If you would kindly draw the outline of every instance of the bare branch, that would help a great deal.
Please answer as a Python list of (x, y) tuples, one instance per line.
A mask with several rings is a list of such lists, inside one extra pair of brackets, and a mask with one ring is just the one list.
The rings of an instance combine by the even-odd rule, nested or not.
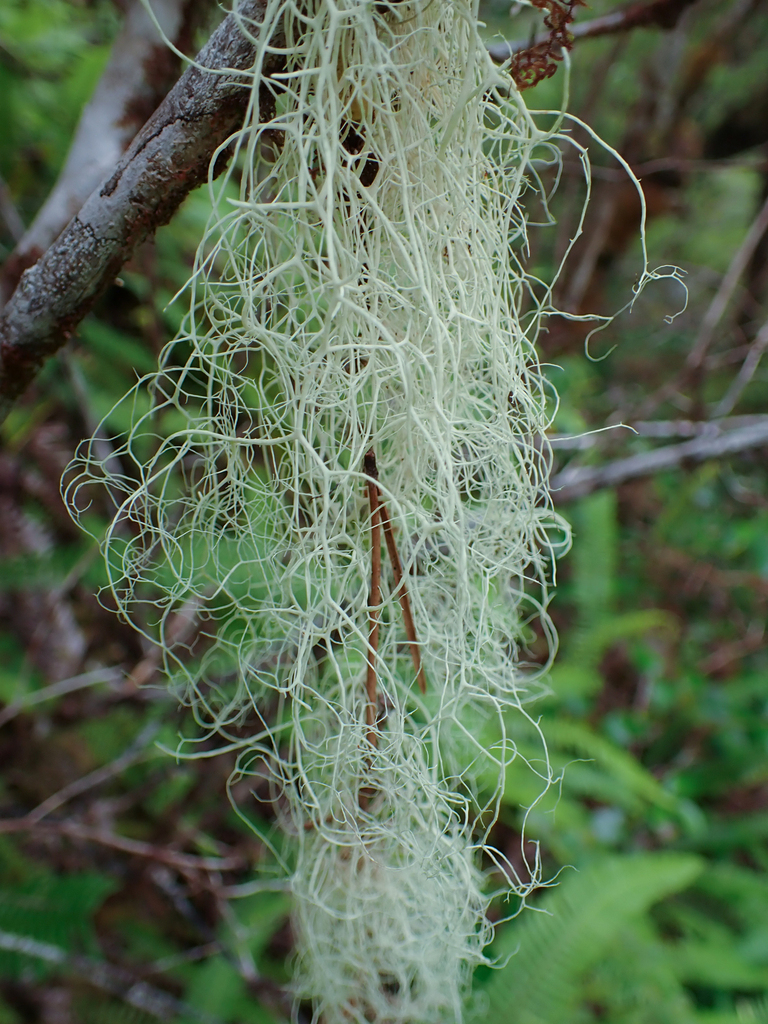
[(746, 388), (753, 378), (763, 355), (768, 347), (768, 320), (761, 328), (750, 347), (738, 374), (729, 387), (726, 393), (715, 408), (714, 413), (716, 417), (728, 415), (735, 406)]
[[(754, 414), (698, 421), (694, 420), (671, 420), (633, 421), (628, 424), (621, 423), (577, 435), (565, 434), (546, 435), (549, 447), (554, 450), (587, 450), (609, 439), (615, 439), (617, 431), (628, 431), (632, 434), (652, 438), (690, 438), (703, 436), (712, 437), (720, 436), (724, 432), (745, 427), (768, 423), (768, 414)], [(622, 435), (622, 439), (626, 439), (626, 435)]]
[(121, 773), (127, 768), (147, 756), (148, 752), (147, 748), (159, 730), (159, 724), (151, 719), (135, 739), (122, 754), (115, 759), (67, 785), (47, 798), (24, 817), (31, 824), (35, 824), (76, 797), (100, 785)]
[(180, 1017), (200, 1021), (206, 1024), (219, 1024), (219, 1019), (199, 1011), (196, 1007), (177, 999), (163, 990), (149, 984), (122, 968), (101, 960), (70, 953), (61, 947), (27, 936), (0, 930), (0, 950), (23, 955), (64, 969), (68, 974), (82, 979), (90, 985), (121, 999), (126, 1003), (161, 1021), (173, 1021)]
[(765, 624), (761, 621), (754, 621), (750, 625), (745, 635), (737, 640), (722, 646), (706, 658), (699, 662), (699, 668), (706, 675), (711, 675), (722, 671), (734, 662), (764, 648)]
[[(635, 3), (594, 19), (569, 26), (569, 33), (575, 40), (625, 32), (640, 27), (674, 28), (686, 8), (697, 0), (651, 0), (645, 3)], [(512, 42), (495, 43), (488, 47), (488, 52), (495, 61), (502, 63), (515, 54), (531, 47), (540, 45), (549, 38), (549, 33), (543, 33), (532, 40), (520, 40)]]
[[(83, 111), (65, 162), (55, 186), (28, 230), (16, 238), (17, 245), (5, 263), (0, 278), (0, 307), (14, 290), (23, 271), (34, 264), (59, 235), (96, 187), (112, 172), (136, 133), (169, 90), (179, 73), (179, 61), (160, 37), (141, 0), (130, 1), (122, 28), (114, 43), (109, 60), (90, 100)], [(178, 45), (189, 32), (186, 15), (194, 15), (202, 5), (188, 0), (153, 0), (153, 10), (164, 33)]]
[(702, 436), (681, 444), (665, 446), (650, 452), (636, 455), (614, 461), (602, 466), (568, 467), (553, 477), (551, 483), (554, 500), (558, 504), (577, 499), (597, 490), (618, 485), (627, 480), (650, 475), (677, 467), (686, 462), (700, 462), (729, 455), (768, 444), (768, 416), (759, 423), (722, 433), (717, 436)]
[(685, 384), (696, 378), (703, 370), (707, 354), (715, 338), (715, 333), (729, 305), (740, 280), (758, 246), (768, 230), (768, 199), (766, 199), (731, 260), (729, 267), (701, 322), (697, 336), (680, 373), (642, 403), (638, 411), (640, 416), (648, 416), (663, 402), (670, 398)]
[(703, 364), (706, 354), (714, 339), (716, 330), (730, 302), (734, 292), (756, 249), (768, 229), (768, 198), (752, 223), (741, 244), (732, 259), (727, 272), (703, 319), (695, 342), (686, 359), (686, 367), (688, 371), (700, 368)]
[(44, 688), (25, 695), (9, 704), (0, 713), (0, 728), (18, 715), (34, 705), (101, 683), (116, 685), (123, 679), (124, 674), (118, 669), (98, 668), (85, 673), (56, 682)]
[[(194, 66), (188, 69), (132, 143), (110, 179), (92, 193), (78, 214), (35, 266), (25, 272), (0, 321), (0, 422), (5, 418), (13, 402), (30, 383), (42, 362), (65, 342), (141, 241), (170, 219), (187, 194), (206, 179), (214, 152), (240, 127), (251, 92), (249, 78), (236, 72), (249, 70), (253, 65), (255, 49), (240, 27), (239, 18), (260, 24), (264, 13), (264, 0), (242, 0), (237, 15), (228, 16), (201, 52), (196, 62), (206, 68), (233, 73), (210, 74)], [(280, 68), (282, 57), (269, 53), (263, 69), (267, 75)]]
[(0, 820), (0, 834), (32, 831), (36, 835), (62, 836), (76, 840), (91, 842), (141, 858), (162, 863), (183, 873), (232, 871), (241, 870), (247, 866), (243, 857), (239, 855), (224, 857), (200, 857), (112, 833), (102, 829), (93, 828), (71, 821), (37, 823), (25, 818)]

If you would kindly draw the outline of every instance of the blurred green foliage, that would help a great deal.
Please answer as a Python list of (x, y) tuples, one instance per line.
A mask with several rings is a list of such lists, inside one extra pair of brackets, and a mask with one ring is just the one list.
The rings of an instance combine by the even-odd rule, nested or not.
[[(480, 973), (476, 996), (478, 1017), (500, 1024), (728, 1024), (768, 1020), (768, 657), (761, 638), (768, 599), (768, 487), (764, 462), (756, 455), (672, 471), (564, 507), (574, 528), (573, 551), (563, 563), (553, 613), (562, 643), (545, 696), (534, 707), (559, 784), (524, 817), (524, 809), (541, 791), (540, 779), (521, 759), (511, 764), (497, 834), (499, 847), (521, 873), (538, 843), (546, 879), (557, 880), (497, 930), (497, 969)], [(703, 165), (721, 121), (768, 87), (764, 57), (768, 14), (759, 2), (730, 50), (717, 52), (719, 25), (735, 5), (701, 2), (671, 34), (649, 31), (580, 43), (573, 55), (572, 107), (618, 148), (635, 147), (633, 162), (673, 156), (703, 164), (682, 174), (648, 224), (652, 263), (678, 263), (689, 271), (690, 309), (671, 326), (662, 317), (678, 306), (679, 295), (660, 284), (600, 338), (599, 347), (619, 346), (604, 362), (590, 361), (580, 342), (541, 338), (549, 373), (562, 398), (555, 429), (567, 434), (603, 426), (615, 411), (635, 407), (677, 371), (723, 272), (751, 222), (766, 180), (751, 150), (732, 163)], [(251, 890), (247, 874), (225, 896), (161, 862), (136, 865), (111, 849), (64, 843), (52, 833), (46, 838), (0, 835), (0, 930), (122, 964), (213, 1020), (261, 1024), (281, 1019), (282, 1009), (268, 994), (287, 980), (289, 903), (282, 893)], [(186, 280), (210, 208), (203, 188), (124, 270), (121, 287), (114, 287), (3, 428), (4, 460), (34, 463), (40, 431), (52, 422), (66, 424), (55, 441), (70, 453), (142, 373), (149, 371), (183, 315), (184, 300), (167, 305)], [(105, 62), (119, 19), (109, 0), (6, 0), (0, 7), (0, 172), (23, 219), (29, 222), (55, 180), (78, 116)], [(170, 748), (191, 723), (159, 687), (142, 697), (106, 682), (31, 705), (1, 728), (3, 817), (18, 817), (64, 786), (120, 759), (150, 718), (162, 721), (161, 741)], [(22, 702), (51, 682), (12, 617), (20, 596), (70, 592), (89, 647), (82, 671), (99, 664), (130, 668), (149, 654), (91, 598), (107, 579), (97, 551), (65, 526), (50, 493), (20, 490), (19, 509), (48, 542), (38, 550), (7, 553), (0, 578), (0, 700)], [(87, 817), (97, 807), (111, 829), (137, 841), (217, 857), (226, 847), (266, 866), (270, 857), (224, 799), (231, 760), (183, 762), (146, 755), (101, 787), (68, 805)], [(0, 1024), (48, 1020), (40, 992), (69, 985), (71, 1020), (134, 1024), (154, 1017), (33, 957), (0, 952)], [(702, 385), (705, 404), (721, 398), (738, 365), (728, 354), (765, 307), (762, 292), (739, 312)], [(638, 269), (637, 231), (610, 256), (597, 299), (610, 309), (623, 305)], [(651, 95), (670, 105), (697, 59), (703, 69), (672, 132), (662, 116), (642, 120)], [(527, 38), (526, 15), (497, 2), (483, 11), (490, 33)], [(652, 442), (624, 431), (582, 456), (596, 461), (650, 449)], [(767, 408), (768, 376), (758, 371), (735, 412), (758, 413)], [(538, 733), (510, 723), (513, 739), (534, 766), (542, 754)], [(558, 106), (563, 72), (528, 94), (531, 105)], [(545, 279), (555, 265), (555, 242), (535, 242), (531, 261)], [(581, 186), (566, 177), (562, 186), (564, 224)], [(95, 504), (90, 513), (94, 535), (106, 526), (108, 510)], [(671, 400), (658, 415), (693, 415)], [(12, 238), (1, 234), (0, 258), (11, 252)], [(614, 6), (600, 0), (586, 13), (595, 16)], [(110, 431), (123, 429), (119, 411), (107, 421)], [(610, 160), (594, 152), (597, 167), (609, 170)], [(500, 919), (519, 908), (501, 905)]]

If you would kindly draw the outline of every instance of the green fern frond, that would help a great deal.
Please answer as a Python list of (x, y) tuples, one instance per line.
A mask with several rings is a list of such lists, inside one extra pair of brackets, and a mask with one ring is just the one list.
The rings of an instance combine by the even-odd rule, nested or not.
[(633, 755), (619, 747), (607, 738), (595, 732), (583, 722), (558, 717), (547, 721), (546, 730), (549, 747), (573, 753), (577, 756), (591, 761), (608, 775), (625, 794), (633, 796), (642, 802), (675, 812), (679, 803), (672, 794), (668, 793), (658, 781)]
[(661, 941), (647, 917), (629, 923), (615, 937), (609, 949), (585, 979), (583, 994), (585, 1004), (591, 1008), (586, 1012), (590, 1021), (597, 1019), (616, 1024), (698, 1024), (698, 1019), (689, 996), (670, 966), (667, 945)]
[[(556, 777), (563, 773), (563, 790), (617, 805), (632, 813), (650, 805), (672, 813), (679, 812), (679, 800), (664, 789), (657, 779), (632, 755), (582, 722), (561, 717), (547, 717), (545, 728), (550, 765)], [(541, 780), (536, 774), (537, 766), (542, 765), (542, 751), (535, 745), (536, 733), (531, 723), (509, 719), (506, 724), (508, 737), (513, 740), (520, 755), (506, 768), (504, 801), (513, 805), (529, 805), (541, 792)], [(495, 774), (489, 770), (489, 785), (495, 784)]]
[[(223, 957), (219, 956), (208, 960), (197, 969), (185, 996), (186, 1001), (200, 1012), (214, 1014), (220, 1020), (236, 1022), (240, 1024), (277, 1024), (276, 1019), (269, 1010), (258, 1004), (248, 990), (242, 977), (231, 963)], [(180, 1020), (177, 1024), (197, 1024), (193, 1020)]]
[(577, 540), (573, 549), (573, 597), (578, 617), (563, 655), (551, 673), (553, 689), (558, 696), (587, 696), (598, 689), (602, 682), (597, 669), (600, 660), (607, 649), (617, 642), (634, 638), (655, 630), (676, 631), (677, 625), (672, 615), (657, 609), (642, 610), (619, 614), (614, 611), (618, 554), (618, 526), (616, 516), (616, 497), (614, 491), (604, 491), (591, 496), (579, 503), (574, 515), (574, 535)]
[(78, 1024), (155, 1024), (158, 1018), (115, 999), (93, 995), (87, 995), (75, 1001), (75, 1011)]
[(696, 1019), (699, 1024), (768, 1024), (768, 1000), (764, 999), (757, 1000), (741, 999), (733, 1010), (700, 1011)]
[(574, 1009), (579, 998), (581, 978), (598, 962), (622, 928), (663, 897), (687, 887), (704, 867), (702, 861), (694, 856), (666, 854), (645, 854), (628, 857), (616, 857), (596, 862), (584, 871), (568, 877), (540, 903), (541, 913), (528, 913), (501, 931), (495, 949), (500, 960), (510, 956), (509, 962), (488, 980), (484, 990), (488, 1001), (487, 1018), (492, 1021), (509, 1020), (510, 1008), (514, 1008), (515, 1024), (572, 1024)]
[(697, 888), (727, 906), (731, 914), (735, 913), (743, 925), (765, 925), (768, 920), (768, 879), (765, 875), (731, 863), (713, 863), (706, 875), (699, 881)]

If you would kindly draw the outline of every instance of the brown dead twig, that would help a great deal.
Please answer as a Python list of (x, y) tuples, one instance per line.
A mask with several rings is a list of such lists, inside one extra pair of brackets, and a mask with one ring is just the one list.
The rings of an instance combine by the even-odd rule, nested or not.
[(54, 683), (41, 689), (25, 695), (7, 705), (0, 713), (0, 728), (23, 712), (40, 703), (58, 698), (85, 688), (100, 684), (105, 684), (117, 688), (123, 680), (123, 674), (119, 668), (103, 669), (99, 668)]
[(368, 728), (368, 741), (376, 747), (376, 732), (377, 683), (376, 662), (379, 638), (381, 593), (381, 531), (383, 526), (386, 545), (393, 572), (395, 586), (393, 594), (397, 594), (403, 616), (405, 631), (419, 687), (422, 693), (426, 693), (426, 679), (411, 609), (408, 591), (389, 513), (382, 499), (378, 481), (378, 470), (374, 451), (370, 449), (365, 455), (364, 462), (371, 517), (371, 550), (372, 554), (371, 583), (369, 602), (369, 649), (366, 688), (368, 702), (366, 710), (366, 721)]
[(368, 728), (367, 740), (375, 747), (377, 743), (376, 731), (377, 703), (377, 673), (376, 664), (378, 649), (380, 608), (381, 600), (381, 520), (379, 502), (378, 474), (374, 454), (372, 450), (365, 455), (365, 471), (368, 477), (367, 485), (371, 517), (371, 583), (368, 614), (369, 618), (369, 647), (366, 683), (367, 704), (366, 711), (366, 721)]
[[(24, 275), (0, 318), (0, 423), (35, 375), (42, 363), (62, 346), (138, 245), (158, 227), (168, 222), (189, 192), (207, 179), (213, 154), (240, 128), (251, 92), (249, 73), (256, 55), (253, 43), (242, 31), (241, 24), (256, 26), (264, 19), (264, 0), (241, 0), (236, 14), (230, 14), (211, 37), (193, 65), (182, 76), (134, 140), (108, 181), (94, 191), (54, 244)], [(264, 74), (268, 77), (284, 65), (282, 55), (270, 52), (265, 58)], [(264, 89), (264, 108), (268, 110), (273, 96)], [(220, 173), (227, 161), (220, 159), (212, 173)]]
[(392, 525), (385, 504), (380, 501), (379, 506), (389, 558), (392, 566), (396, 593), (400, 602), (404, 625), (412, 660), (417, 676), (418, 685), (422, 694), (426, 693), (426, 679), (410, 604), (409, 596), (400, 558), (396, 544)]
[(734, 663), (739, 661), (752, 654), (765, 648), (765, 626), (763, 621), (754, 621), (748, 628), (745, 635), (736, 640), (718, 647), (714, 652), (699, 662), (699, 668), (706, 675), (715, 675), (721, 673)]
[(216, 872), (223, 872), (241, 870), (248, 866), (246, 858), (239, 854), (223, 857), (203, 857), (162, 847), (70, 821), (39, 823), (26, 818), (0, 820), (0, 834), (31, 832), (36, 836), (64, 837), (79, 841), (94, 843), (140, 858), (160, 863), (177, 870), (183, 875)]
[(521, 90), (533, 87), (541, 81), (554, 75), (557, 68), (557, 63), (561, 61), (563, 50), (570, 50), (573, 42), (573, 36), (569, 29), (574, 17), (574, 8), (578, 6), (587, 6), (585, 0), (531, 0), (534, 7), (547, 12), (544, 21), (546, 32), (527, 46), (509, 54), (502, 59), (510, 59), (509, 71), (514, 81)]
[(159, 730), (159, 723), (151, 719), (124, 752), (112, 761), (77, 779), (62, 788), (47, 798), (24, 817), (33, 826), (54, 811), (59, 809), (73, 799), (100, 786), (148, 756), (150, 744)]
[[(686, 8), (692, 5), (697, 0), (651, 0), (645, 3), (635, 3), (588, 21), (568, 25), (567, 32), (568, 41), (560, 44), (569, 50), (575, 40), (626, 32), (639, 28), (660, 28), (669, 30), (675, 27)], [(534, 38), (533, 42), (524, 40), (496, 43), (488, 47), (488, 52), (494, 60), (500, 63), (516, 59), (516, 55), (535, 51), (540, 47), (546, 47), (552, 38), (552, 28)], [(544, 3), (534, 1), (536, 7), (545, 7)], [(553, 64), (552, 69), (545, 77), (549, 77), (556, 70)], [(562, 59), (552, 52), (551, 57), (556, 60)]]
[(752, 380), (757, 370), (762, 357), (768, 348), (768, 321), (766, 321), (757, 333), (755, 339), (749, 347), (745, 358), (737, 375), (732, 382), (723, 398), (716, 405), (714, 411), (714, 417), (727, 416), (735, 406), (743, 393)]

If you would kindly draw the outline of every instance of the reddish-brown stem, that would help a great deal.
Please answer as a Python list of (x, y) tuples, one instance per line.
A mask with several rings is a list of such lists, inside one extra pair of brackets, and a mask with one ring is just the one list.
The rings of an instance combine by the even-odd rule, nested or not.
[(378, 649), (379, 631), (379, 618), (381, 598), (381, 517), (375, 458), (372, 450), (365, 455), (365, 470), (368, 477), (368, 492), (371, 515), (371, 585), (369, 603), (369, 644), (366, 689), (368, 702), (366, 710), (366, 720), (368, 728), (368, 739), (372, 746), (376, 746), (377, 678), (376, 662)]
[(406, 634), (412, 659), (417, 676), (418, 684), (422, 694), (426, 693), (426, 679), (415, 629), (405, 577), (395, 540), (394, 533), (387, 509), (384, 503), (380, 501), (379, 506), (380, 515), (383, 526), (389, 558), (392, 566), (395, 584), (395, 591), (400, 602)]

